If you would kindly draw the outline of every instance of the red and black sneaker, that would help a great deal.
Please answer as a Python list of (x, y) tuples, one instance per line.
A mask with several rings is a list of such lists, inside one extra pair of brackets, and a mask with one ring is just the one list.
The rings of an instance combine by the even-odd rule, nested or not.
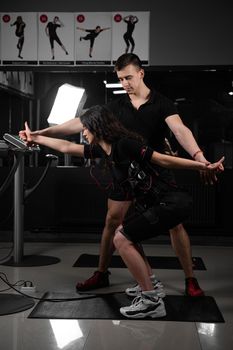
[(193, 297), (197, 297), (204, 296), (204, 292), (200, 287), (196, 278), (192, 277), (185, 279), (185, 294), (188, 296)]
[(95, 271), (93, 275), (88, 279), (83, 282), (78, 282), (76, 286), (76, 290), (79, 291), (88, 291), (94, 289), (106, 287), (110, 286), (109, 285), (109, 276), (110, 272), (108, 271), (105, 272)]

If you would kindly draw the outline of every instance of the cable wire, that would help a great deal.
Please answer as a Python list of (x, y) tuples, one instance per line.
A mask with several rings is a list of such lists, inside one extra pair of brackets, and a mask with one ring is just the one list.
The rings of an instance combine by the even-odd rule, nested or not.
[[(42, 301), (53, 302), (62, 302), (75, 301), (82, 300), (91, 299), (99, 297), (102, 297), (107, 295), (124, 293), (124, 291), (108, 293), (104, 293), (92, 294), (84, 293), (81, 295), (87, 295), (86, 297), (68, 298), (41, 298), (26, 294), (20, 291), (14, 287), (14, 285), (9, 282), (5, 273), (1, 272), (0, 271), (0, 279), (12, 289), (23, 296), (27, 297), (31, 299)], [(6, 279), (4, 279), (1, 275), (2, 274), (4, 275)]]

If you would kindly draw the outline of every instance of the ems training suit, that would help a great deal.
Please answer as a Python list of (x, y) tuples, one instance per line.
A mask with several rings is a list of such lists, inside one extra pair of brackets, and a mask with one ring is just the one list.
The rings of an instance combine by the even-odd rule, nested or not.
[(155, 236), (166, 230), (174, 227), (185, 219), (189, 215), (191, 207), (191, 199), (186, 193), (181, 191), (175, 184), (168, 183), (166, 179), (160, 176), (161, 170), (159, 166), (153, 165), (150, 161), (153, 151), (150, 147), (146, 146), (141, 142), (133, 139), (126, 138), (122, 138), (112, 144), (111, 154), (107, 155), (99, 145), (84, 145), (84, 156), (89, 159), (104, 158), (106, 167), (109, 167), (113, 181), (113, 188), (117, 188), (117, 193), (121, 190), (121, 195), (126, 198), (135, 199), (135, 205), (136, 211), (123, 222), (123, 228), (122, 233), (130, 240), (134, 242), (140, 242)]

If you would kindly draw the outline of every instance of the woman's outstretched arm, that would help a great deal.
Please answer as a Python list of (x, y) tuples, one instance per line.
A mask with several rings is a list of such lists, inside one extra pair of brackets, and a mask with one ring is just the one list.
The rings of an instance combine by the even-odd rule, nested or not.
[(31, 133), (31, 131), (26, 122), (25, 125), (25, 130), (27, 134), (27, 138), (31, 139), (31, 143), (35, 143), (41, 145), (46, 146), (62, 153), (83, 157), (84, 155), (84, 145), (76, 144), (72, 142), (66, 140), (53, 138)]

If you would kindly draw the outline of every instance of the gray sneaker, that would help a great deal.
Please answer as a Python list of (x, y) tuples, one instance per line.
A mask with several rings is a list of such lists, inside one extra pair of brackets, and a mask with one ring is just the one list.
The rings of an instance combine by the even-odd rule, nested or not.
[[(156, 292), (157, 297), (162, 298), (164, 298), (166, 295), (163, 288), (163, 284), (159, 281), (157, 280), (153, 280), (152, 283), (154, 287), (154, 291)], [(126, 289), (125, 292), (128, 296), (135, 297), (139, 295), (142, 291), (140, 286), (137, 284), (133, 286)]]
[(151, 295), (146, 294), (142, 293), (142, 294), (133, 299), (131, 306), (121, 307), (120, 309), (120, 313), (126, 317), (129, 318), (138, 318), (142, 319), (147, 317), (154, 318), (158, 318), (166, 316), (166, 312), (163, 300), (160, 298), (154, 297)]

